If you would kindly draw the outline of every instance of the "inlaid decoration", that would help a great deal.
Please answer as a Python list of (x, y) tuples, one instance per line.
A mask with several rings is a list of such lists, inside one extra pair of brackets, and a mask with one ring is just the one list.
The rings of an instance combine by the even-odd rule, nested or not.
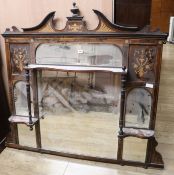
[(73, 32), (77, 32), (82, 31), (83, 26), (81, 25), (83, 24), (75, 23), (70, 23), (68, 26), (68, 30)]
[(22, 46), (21, 47), (19, 46), (13, 47), (12, 45), (11, 50), (11, 55), (12, 69), (13, 73), (21, 73), (23, 70), (24, 66), (28, 63), (29, 63), (28, 51), (28, 47)]
[[(156, 151), (155, 128), (156, 122), (156, 116), (162, 52), (162, 44), (158, 41), (166, 41), (168, 35), (157, 31), (151, 31), (149, 27), (141, 28), (134, 26), (126, 26), (110, 22), (105, 15), (97, 10), (92, 10), (97, 18), (93, 18), (98, 25), (94, 29), (89, 29), (88, 26), (75, 2), (71, 10), (72, 15), (68, 16), (65, 27), (61, 29), (57, 28), (59, 20), (54, 18), (56, 12), (51, 12), (39, 23), (33, 27), (19, 29), (14, 26), (7, 28), (2, 35), (5, 39), (7, 60), (9, 95), (9, 105), (12, 115), (9, 119), (9, 123), (11, 127), (11, 133), (7, 137), (7, 145), (13, 144), (21, 149), (32, 150), (45, 153), (65, 156), (82, 159), (92, 160), (124, 165), (140, 166), (146, 168), (150, 167), (163, 168), (164, 164), (161, 157)], [(28, 129), (25, 125), (35, 128), (35, 132), (27, 133)]]
[(133, 62), (133, 67), (136, 74), (138, 78), (143, 79), (146, 73), (147, 73), (152, 70), (154, 65), (153, 61), (154, 57), (154, 50), (152, 49), (136, 49), (134, 52), (134, 57), (135, 62)]
[(40, 29), (38, 29), (38, 32), (55, 32), (55, 31), (52, 27), (50, 22), (47, 23), (47, 24)]
[(113, 32), (116, 31), (106, 25), (102, 20), (99, 28), (97, 31), (98, 32)]

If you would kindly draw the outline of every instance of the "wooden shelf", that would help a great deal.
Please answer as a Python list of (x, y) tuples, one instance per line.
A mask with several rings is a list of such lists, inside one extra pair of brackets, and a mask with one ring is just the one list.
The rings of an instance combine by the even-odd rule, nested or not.
[(123, 70), (123, 68), (121, 67), (106, 67), (92, 66), (76, 65), (54, 65), (38, 64), (30, 64), (24, 69), (34, 69), (41, 70), (39, 69), (58, 70), (63, 71), (80, 72), (111, 72), (116, 73), (125, 74), (127, 73), (127, 69)]
[(13, 123), (24, 124), (28, 125), (26, 126), (31, 126), (35, 125), (35, 124), (38, 120), (38, 118), (34, 117), (32, 117), (32, 122), (34, 123), (30, 124), (29, 121), (29, 117), (27, 116), (13, 115), (15, 116), (10, 116), (9, 120), (8, 118), (9, 122)]
[(154, 130), (139, 129), (137, 128), (123, 128), (123, 134), (124, 132), (123, 137), (134, 136), (132, 137), (145, 138), (149, 138), (154, 136)]

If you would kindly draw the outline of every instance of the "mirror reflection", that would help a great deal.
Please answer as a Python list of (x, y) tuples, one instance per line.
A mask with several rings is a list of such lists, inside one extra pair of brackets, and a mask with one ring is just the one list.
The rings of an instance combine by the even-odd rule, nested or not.
[[(16, 115), (28, 116), (28, 110), (27, 99), (26, 86), (26, 82), (22, 81), (19, 81), (15, 83), (14, 88), (14, 101), (15, 105)], [(31, 96), (31, 100), (33, 101), (32, 97), (33, 98), (32, 88), (30, 88)], [(31, 105), (32, 114), (32, 116), (34, 112), (33, 109), (33, 105)]]
[(43, 148), (51, 150), (59, 151), (92, 156), (111, 158), (116, 159), (117, 155), (117, 138), (119, 113), (120, 83), (120, 77), (116, 76), (112, 73), (82, 73), (47, 71), (38, 71), (38, 83), (39, 105), (40, 113), (45, 113), (45, 119), (41, 121), (42, 144)]
[(18, 124), (18, 130), (19, 144), (23, 146), (27, 146), (36, 148), (36, 137), (35, 132), (35, 128), (34, 126), (32, 131), (30, 131), (29, 127), (25, 126), (27, 125), (22, 124)]
[(136, 161), (145, 162), (146, 154), (147, 143), (147, 139), (142, 139), (134, 137), (128, 137), (124, 139), (123, 154), (123, 159), (126, 160), (131, 160)]
[[(40, 117), (44, 114), (44, 119), (40, 120), (41, 128), (41, 138), (42, 148), (47, 150), (70, 153), (74, 154), (113, 159), (117, 159), (117, 151), (118, 143), (117, 134), (119, 129), (118, 125), (119, 121), (120, 99), (120, 75), (115, 75), (114, 73), (98, 72), (86, 72), (81, 73), (77, 72), (38, 70), (37, 73), (37, 86), (39, 111)], [(123, 59), (120, 51), (116, 46), (109, 45), (108, 49), (112, 52), (109, 52), (110, 58), (104, 54), (106, 52), (102, 50), (103, 45), (98, 46), (92, 43), (88, 49), (87, 44), (81, 45), (81, 53), (78, 49), (79, 45), (66, 44), (62, 46), (45, 44), (39, 47), (37, 53), (37, 63), (42, 64), (70, 64), (108, 66), (121, 65), (117, 59), (118, 58)], [(125, 124), (126, 127), (131, 127), (148, 128), (151, 108), (151, 95), (147, 90), (140, 88), (135, 88), (130, 91), (127, 97)], [(124, 138), (123, 159), (144, 162), (147, 144), (147, 140), (140, 139), (133, 137)], [(18, 115), (28, 115), (26, 91), (26, 83), (21, 81), (20, 81), (15, 84), (14, 90), (16, 113)], [(36, 147), (36, 141), (35, 130), (31, 132), (27, 126), (18, 124), (19, 141), (20, 145), (34, 147)], [(77, 53), (72, 60), (69, 60), (71, 52), (74, 52), (75, 48)], [(39, 49), (43, 49), (44, 47), (46, 56), (41, 60), (43, 52), (39, 52)], [(89, 55), (90, 51), (96, 54), (95, 56)], [(63, 49), (64, 56), (61, 55), (61, 49)], [(114, 53), (119, 52), (116, 59)], [(49, 48), (53, 49), (49, 55)], [(102, 59), (101, 54), (106, 56)], [(68, 50), (66, 54), (64, 48)], [(82, 62), (78, 62), (79, 57)], [(90, 58), (94, 58), (93, 62)], [(31, 95), (33, 98), (32, 91), (31, 91)], [(58, 49), (60, 52), (58, 55)]]
[(128, 127), (148, 128), (149, 128), (150, 115), (151, 109), (151, 97), (150, 93), (146, 90), (142, 88), (134, 88), (136, 89), (131, 90), (128, 95), (127, 98), (126, 113), (125, 122), (125, 126)]
[(37, 49), (36, 56), (36, 63), (39, 64), (44, 64), (75, 65), (98, 66), (117, 67), (121, 67), (122, 65), (122, 53), (120, 49), (115, 45), (109, 44), (104, 44), (84, 43), (73, 43), (67, 42), (69, 43), (58, 43), (44, 44), (40, 45)]

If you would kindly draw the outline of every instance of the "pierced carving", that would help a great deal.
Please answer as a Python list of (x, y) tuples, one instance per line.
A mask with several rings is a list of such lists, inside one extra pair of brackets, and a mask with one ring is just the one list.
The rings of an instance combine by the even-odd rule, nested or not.
[(152, 49), (145, 49), (137, 50), (137, 48), (134, 52), (134, 57), (136, 62), (133, 62), (133, 67), (136, 74), (138, 78), (143, 79), (144, 79), (144, 75), (148, 72), (152, 70), (154, 65), (153, 61), (154, 57), (154, 50)]
[(13, 68), (13, 72), (21, 73), (23, 70), (24, 65), (28, 63), (27, 50), (27, 48), (25, 47), (21, 47), (19, 48), (14, 48), (11, 50), (12, 56)]

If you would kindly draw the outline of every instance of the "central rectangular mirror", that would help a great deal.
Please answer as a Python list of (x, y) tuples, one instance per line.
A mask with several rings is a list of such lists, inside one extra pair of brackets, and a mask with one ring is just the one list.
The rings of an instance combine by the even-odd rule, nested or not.
[(39, 105), (40, 113), (45, 113), (45, 118), (41, 122), (41, 134), (42, 146), (44, 149), (58, 151), (90, 156), (116, 159), (117, 155), (117, 138), (119, 114), (120, 82), (120, 77), (115, 75), (112, 73), (78, 73), (72, 72), (50, 71), (42, 71), (38, 71), (38, 85)]

